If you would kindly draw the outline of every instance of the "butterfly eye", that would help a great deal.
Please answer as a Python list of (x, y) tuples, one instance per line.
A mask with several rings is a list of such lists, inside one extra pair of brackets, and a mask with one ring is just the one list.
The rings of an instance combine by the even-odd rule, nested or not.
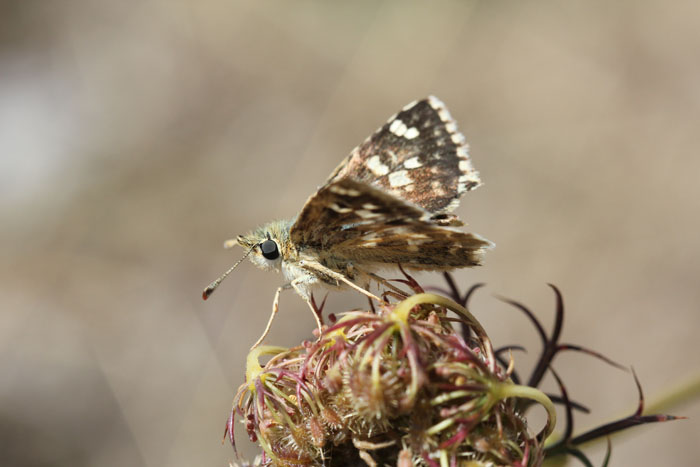
[(263, 256), (267, 259), (272, 260), (277, 259), (280, 255), (276, 242), (270, 239), (268, 239), (260, 244), (260, 248)]

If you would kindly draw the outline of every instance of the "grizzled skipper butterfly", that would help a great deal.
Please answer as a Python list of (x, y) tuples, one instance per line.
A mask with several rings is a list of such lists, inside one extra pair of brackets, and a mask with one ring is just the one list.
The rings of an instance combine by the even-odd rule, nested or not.
[(483, 251), (494, 245), (476, 234), (461, 232), (453, 227), (464, 224), (450, 212), (457, 207), (462, 194), (479, 186), (480, 180), (470, 161), (465, 140), (443, 103), (432, 96), (406, 106), (343, 160), (326, 181), (308, 200), (295, 218), (287, 221), (275, 221), (225, 243), (226, 249), (238, 244), (246, 250), (244, 257), (203, 291), (203, 298), (207, 299), (230, 272), (247, 256), (259, 267), (283, 272), (287, 282), (276, 290), (272, 314), (265, 331), (254, 347), (264, 339), (278, 310), (280, 291), (293, 288), (312, 307), (320, 330), (321, 322), (311, 302), (311, 290), (319, 285), (331, 288), (352, 288), (376, 300), (382, 300), (369, 291), (370, 281), (387, 284), (375, 271), (398, 266), (414, 270), (444, 270), (479, 265)]

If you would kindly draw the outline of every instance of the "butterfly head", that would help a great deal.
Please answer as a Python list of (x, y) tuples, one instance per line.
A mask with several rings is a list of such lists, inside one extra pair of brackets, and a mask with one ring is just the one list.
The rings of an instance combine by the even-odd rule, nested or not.
[(288, 259), (292, 250), (289, 238), (289, 231), (292, 221), (274, 221), (259, 228), (245, 235), (241, 235), (234, 239), (225, 242), (224, 247), (228, 249), (236, 245), (243, 247), (246, 251), (243, 257), (221, 276), (204, 289), (203, 298), (206, 300), (226, 277), (247, 257), (256, 265), (263, 269), (280, 271), (284, 260)]
[(238, 236), (235, 242), (249, 252), (248, 257), (255, 265), (263, 269), (270, 270), (280, 270), (282, 262), (288, 258), (290, 254), (289, 231), (291, 223), (287, 221), (273, 221), (245, 235)]

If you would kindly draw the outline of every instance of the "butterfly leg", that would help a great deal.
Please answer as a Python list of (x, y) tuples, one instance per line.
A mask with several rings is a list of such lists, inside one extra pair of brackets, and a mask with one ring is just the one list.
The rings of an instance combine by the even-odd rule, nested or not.
[(323, 325), (320, 318), (319, 314), (313, 305), (310, 301), (306, 301), (311, 310), (316, 321), (318, 332), (318, 339), (320, 339), (322, 334), (322, 327)]
[(293, 282), (289, 283), (279, 287), (276, 291), (273, 302), (272, 312), (263, 333), (253, 346), (251, 347), (251, 351), (252, 350), (259, 346), (269, 333), (273, 321), (279, 309), (279, 300), (281, 291), (292, 288), (294, 286)]
[(374, 273), (360, 270), (361, 273), (366, 275), (378, 283), (391, 290), (406, 297), (407, 293), (380, 276)]
[(383, 294), (390, 293), (400, 299), (402, 299), (410, 295), (410, 293), (408, 293), (399, 288), (386, 279), (373, 272), (365, 270), (356, 266), (353, 266), (353, 270), (358, 274), (367, 279), (365, 288), (368, 290), (372, 280), (385, 287), (386, 289)]
[[(373, 281), (377, 282), (377, 285), (384, 285), (386, 289), (382, 293), (382, 298), (385, 302), (388, 295), (400, 300), (404, 299), (410, 295), (403, 291), (381, 276), (372, 272), (361, 269), (353, 265), (351, 267), (354, 272), (361, 275), (365, 279), (362, 284), (365, 290), (369, 290), (370, 287)], [(369, 301), (369, 306), (375, 313), (374, 304), (371, 298), (367, 297), (367, 301)]]
[(343, 275), (314, 261), (307, 261), (303, 260), (299, 262), (299, 266), (306, 269), (319, 272), (347, 285), (361, 293), (379, 302), (384, 302), (381, 298), (375, 295), (351, 281)]

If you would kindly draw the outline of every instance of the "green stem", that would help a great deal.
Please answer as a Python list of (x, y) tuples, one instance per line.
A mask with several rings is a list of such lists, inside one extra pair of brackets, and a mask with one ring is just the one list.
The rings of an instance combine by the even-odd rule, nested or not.
[(536, 401), (544, 407), (548, 415), (548, 419), (547, 423), (538, 436), (541, 436), (541, 439), (545, 439), (550, 436), (556, 424), (557, 417), (554, 405), (548, 396), (539, 390), (529, 386), (517, 385), (509, 383), (492, 383), (490, 392), (494, 398), (501, 400), (514, 397), (528, 399)]
[(263, 367), (259, 363), (259, 356), (266, 354), (278, 354), (287, 350), (287, 348), (275, 346), (260, 346), (253, 349), (248, 353), (246, 361), (246, 380), (250, 391), (254, 393), (255, 387), (255, 381), (263, 371)]

